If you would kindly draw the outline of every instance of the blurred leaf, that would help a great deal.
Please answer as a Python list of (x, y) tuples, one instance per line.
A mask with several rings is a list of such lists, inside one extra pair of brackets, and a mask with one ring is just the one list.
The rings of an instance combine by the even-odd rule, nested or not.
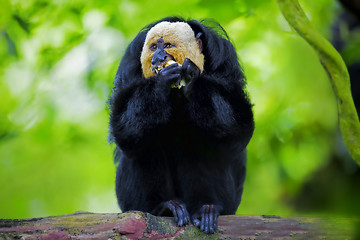
[(29, 24), (23, 19), (18, 15), (16, 14), (13, 15), (14, 18), (25, 32), (28, 33), (30, 33)]

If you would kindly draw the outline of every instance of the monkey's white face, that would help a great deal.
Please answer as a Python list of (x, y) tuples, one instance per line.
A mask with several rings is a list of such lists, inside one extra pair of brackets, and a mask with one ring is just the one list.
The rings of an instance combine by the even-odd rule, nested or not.
[(150, 29), (147, 34), (140, 59), (141, 61), (143, 74), (146, 79), (156, 74), (152, 65), (151, 61), (155, 52), (153, 48), (157, 45), (160, 38), (164, 43), (164, 51), (173, 57), (173, 59), (168, 59), (176, 61), (178, 64), (182, 65), (185, 59), (189, 58), (200, 70), (202, 73), (204, 66), (204, 56), (201, 52), (200, 48), (196, 40), (194, 32), (188, 24), (184, 22), (161, 22)]

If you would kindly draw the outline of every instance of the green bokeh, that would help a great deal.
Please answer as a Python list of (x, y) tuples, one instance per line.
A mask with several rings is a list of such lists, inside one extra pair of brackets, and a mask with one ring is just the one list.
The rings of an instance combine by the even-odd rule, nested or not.
[[(248, 172), (242, 204), (238, 210), (239, 214), (302, 215), (313, 214), (351, 216), (359, 199), (358, 187), (353, 183), (352, 175), (358, 169), (352, 163), (342, 145), (337, 128), (337, 116), (335, 98), (326, 74), (310, 46), (292, 31), (281, 15), (274, 0), (237, 0), (224, 2), (212, 0), (180, 0), (157, 3), (152, 0), (134, 1), (56, 0), (52, 1), (36, 0), (2, 0), (0, 6), (0, 218), (25, 218), (72, 213), (79, 210), (95, 212), (118, 212), (114, 190), (115, 168), (112, 159), (113, 146), (107, 143), (108, 112), (106, 103), (119, 62), (127, 45), (142, 27), (165, 16), (174, 15), (197, 19), (212, 18), (218, 21), (227, 31), (236, 48), (248, 80), (247, 89), (254, 104), (256, 130), (248, 149)], [(339, 11), (337, 4), (332, 0), (304, 0), (300, 2), (313, 23), (325, 37), (329, 38), (331, 25)], [(337, 196), (324, 203), (314, 193), (306, 193), (306, 187), (335, 157), (340, 159), (346, 167), (336, 183), (342, 191), (338, 193), (325, 181), (326, 177), (314, 180), (325, 196)], [(312, 194), (320, 201), (311, 205)], [(311, 202), (304, 208), (299, 202)]]

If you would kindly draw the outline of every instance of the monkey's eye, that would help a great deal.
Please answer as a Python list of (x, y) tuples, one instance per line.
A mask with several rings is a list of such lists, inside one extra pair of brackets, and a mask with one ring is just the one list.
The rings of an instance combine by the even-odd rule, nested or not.
[(153, 44), (150, 46), (150, 50), (155, 51), (157, 48), (157, 44)]
[(164, 48), (171, 48), (174, 46), (170, 43), (165, 43), (164, 46)]

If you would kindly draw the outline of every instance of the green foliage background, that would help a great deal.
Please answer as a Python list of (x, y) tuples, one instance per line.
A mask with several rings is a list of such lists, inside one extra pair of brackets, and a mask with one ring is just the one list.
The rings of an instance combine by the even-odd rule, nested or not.
[[(313, 50), (288, 25), (278, 10), (275, 0), (234, 0), (225, 2), (212, 0), (183, 0), (159, 2), (148, 0), (131, 1), (105, 0), (101, 1), (85, 0), (1, 0), (0, 6), (0, 218), (25, 218), (72, 213), (81, 210), (95, 212), (118, 212), (114, 190), (115, 168), (112, 158), (113, 147), (107, 143), (108, 112), (106, 103), (119, 62), (128, 44), (142, 27), (165, 16), (174, 15), (197, 19), (212, 18), (218, 21), (227, 31), (236, 48), (248, 80), (247, 88), (254, 104), (256, 130), (248, 149), (248, 172), (243, 199), (237, 214), (302, 215), (333, 215), (350, 216), (359, 212), (359, 191), (354, 178), (359, 171), (346, 152), (338, 134), (336, 104), (329, 81)], [(340, 9), (334, 0), (302, 0), (301, 4), (313, 23), (325, 37), (330, 38), (330, 28)]]

